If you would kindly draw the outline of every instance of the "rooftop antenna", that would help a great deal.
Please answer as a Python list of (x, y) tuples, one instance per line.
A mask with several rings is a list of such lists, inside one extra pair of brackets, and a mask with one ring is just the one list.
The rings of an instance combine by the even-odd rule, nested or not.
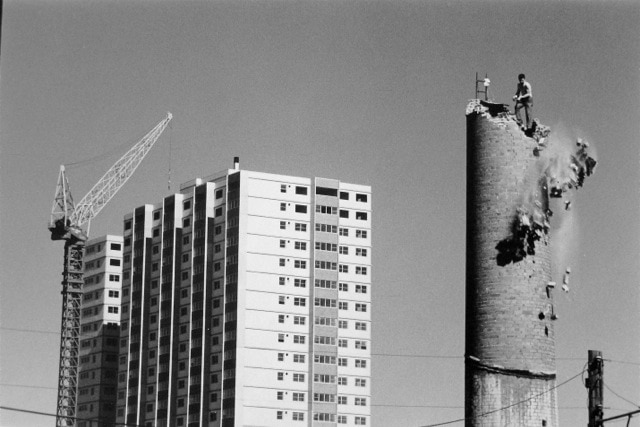
[[(484, 100), (487, 101), (489, 100), (489, 91), (490, 81), (487, 74), (485, 74), (485, 78), (484, 79), (480, 79), (478, 78), (478, 74), (476, 71), (476, 85), (475, 90), (476, 92), (475, 97), (476, 99), (480, 99), (480, 94), (484, 94)], [(479, 87), (480, 82), (481, 83), (483, 84)], [(481, 89), (484, 88), (484, 90)]]

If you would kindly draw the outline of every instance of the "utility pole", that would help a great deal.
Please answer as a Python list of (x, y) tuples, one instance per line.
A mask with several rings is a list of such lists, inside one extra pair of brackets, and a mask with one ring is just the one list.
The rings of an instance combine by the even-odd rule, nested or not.
[(588, 350), (588, 376), (585, 385), (588, 389), (588, 404), (589, 420), (588, 427), (601, 427), (603, 419), (603, 360), (601, 351), (593, 350)]

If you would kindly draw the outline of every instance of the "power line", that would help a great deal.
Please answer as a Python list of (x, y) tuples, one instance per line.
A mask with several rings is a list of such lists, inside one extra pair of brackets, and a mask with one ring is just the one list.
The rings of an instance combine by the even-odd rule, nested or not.
[[(102, 424), (117, 427), (142, 427), (141, 425), (137, 424), (116, 423), (110, 422), (108, 423), (97, 418), (83, 418), (68, 416), (65, 417), (77, 421), (89, 421), (93, 423)], [(4, 406), (0, 406), (0, 410), (4, 410), (43, 416), (53, 417), (57, 417), (57, 414), (43, 412), (18, 408), (8, 407)]]
[(44, 386), (31, 385), (11, 384), (4, 383), (0, 383), (0, 386), (7, 387), (31, 388), (34, 389), (42, 389), (57, 390), (57, 388)]
[(616, 396), (621, 399), (629, 403), (637, 408), (640, 408), (640, 405), (629, 400), (617, 393), (606, 384), (606, 382), (603, 382), (605, 388), (606, 388)]
[(529, 397), (529, 398), (515, 403), (501, 408), (486, 412), (479, 415), (471, 418), (467, 417), (435, 424), (431, 424), (420, 427), (434, 427), (446, 425), (465, 421), (471, 419), (475, 419), (483, 417), (490, 414), (498, 412), (503, 411), (510, 408), (530, 401), (554, 390), (580, 376), (583, 374), (584, 370), (583, 370), (567, 380), (548, 389), (536, 395)]
[(61, 333), (59, 332), (55, 332), (42, 330), (28, 329), (16, 328), (0, 327), (1, 330), (6, 330), (10, 331), (23, 332), (34, 333), (51, 334), (58, 335)]

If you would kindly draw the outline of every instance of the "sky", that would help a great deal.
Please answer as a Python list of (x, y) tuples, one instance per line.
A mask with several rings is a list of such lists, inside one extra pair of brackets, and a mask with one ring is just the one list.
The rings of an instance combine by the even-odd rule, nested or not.
[[(0, 60), (0, 400), (3, 406), (55, 414), (61, 301), (62, 243), (50, 241), (47, 225), (60, 164), (79, 163), (67, 168), (72, 194), (79, 201), (112, 163), (170, 111), (175, 117), (139, 170), (91, 224), (91, 236), (121, 233), (123, 215), (146, 203), (154, 203), (178, 190), (181, 183), (229, 168), (237, 155), (242, 169), (298, 176), (324, 177), (373, 186), (373, 339), (372, 424), (379, 427), (425, 426), (464, 418), (464, 332), (466, 136), (465, 106), (475, 95), (476, 72), (491, 79), (490, 94), (496, 102), (511, 103), (519, 73), (525, 73), (534, 90), (534, 116), (564, 138), (584, 137), (595, 151), (600, 165), (573, 198), (572, 210), (562, 218), (552, 218), (555, 276), (571, 266), (571, 292), (557, 295), (555, 323), (558, 385), (583, 371), (589, 349), (601, 350), (605, 359), (605, 417), (631, 411), (640, 405), (639, 183), (640, 53), (640, 3), (628, 1), (298, 1), (4, 0)], [(557, 388), (561, 426), (584, 426), (587, 422), (587, 393), (579, 376)], [(40, 426), (54, 423), (50, 417), (0, 409), (1, 426)]]

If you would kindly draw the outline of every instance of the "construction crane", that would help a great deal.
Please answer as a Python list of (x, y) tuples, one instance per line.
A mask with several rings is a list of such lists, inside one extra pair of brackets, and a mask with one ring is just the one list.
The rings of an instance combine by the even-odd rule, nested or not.
[(62, 312), (56, 426), (74, 426), (76, 422), (76, 403), (79, 357), (79, 344), (81, 309), (81, 302), (83, 290), (83, 266), (84, 248), (88, 235), (90, 222), (106, 205), (132, 175), (158, 139), (172, 118), (171, 112), (160, 122), (118, 160), (83, 198), (79, 203), (74, 204), (64, 166), (61, 165), (55, 193), (49, 225), (52, 240), (65, 240), (62, 288)]

